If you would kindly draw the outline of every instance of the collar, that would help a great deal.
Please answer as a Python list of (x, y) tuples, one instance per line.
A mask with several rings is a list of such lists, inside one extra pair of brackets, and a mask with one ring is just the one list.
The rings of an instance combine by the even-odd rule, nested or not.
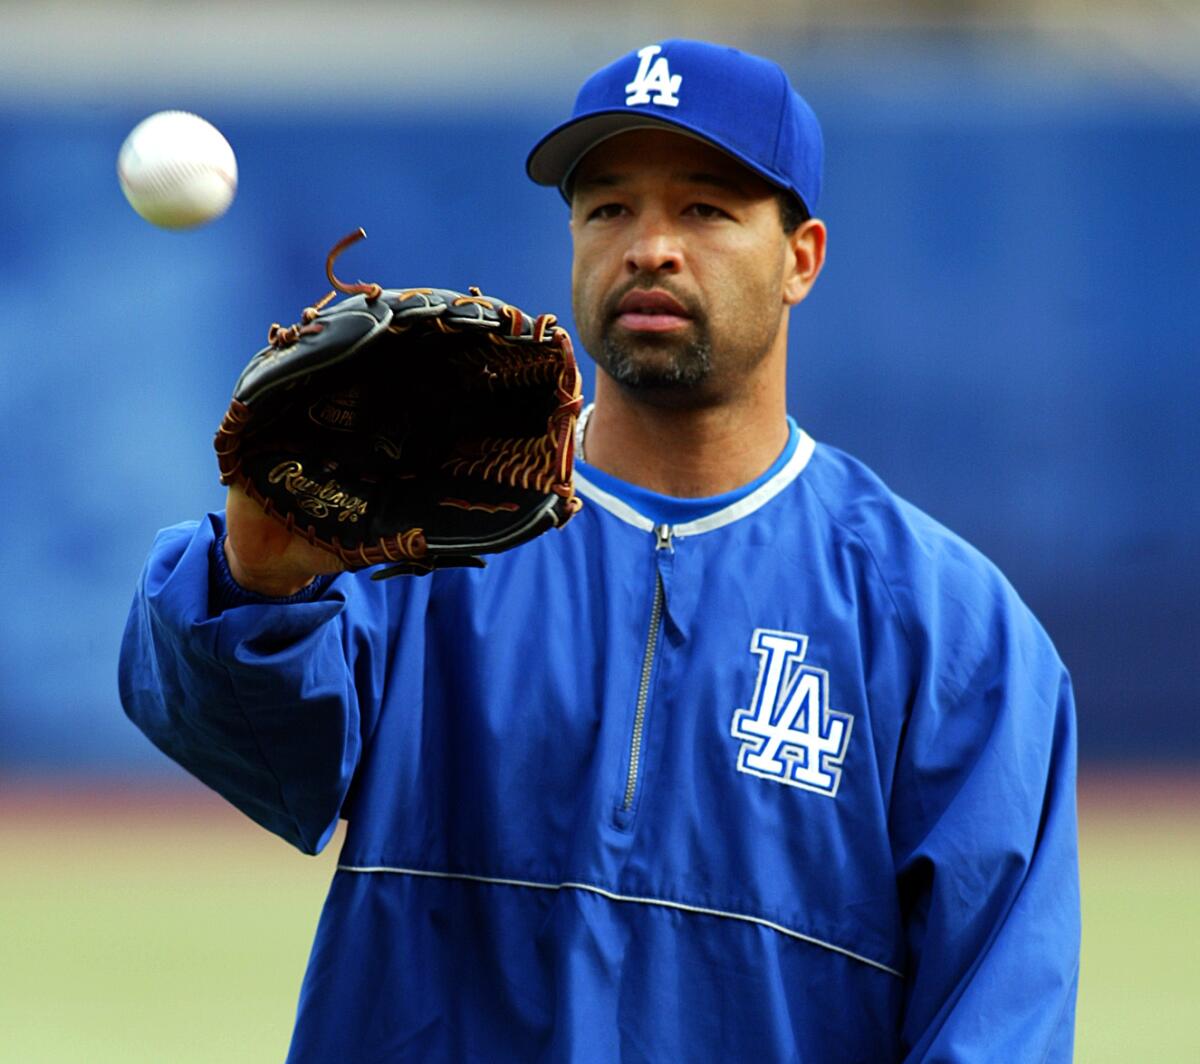
[[(588, 467), (581, 456), (575, 468), (575, 487), (581, 496), (634, 527), (649, 532), (666, 524), (673, 536), (684, 537), (714, 530), (736, 521), (760, 509), (795, 480), (807, 465), (815, 449), (815, 441), (789, 417), (790, 435), (784, 450), (770, 468), (752, 482), (728, 493), (703, 499), (682, 500), (652, 492)], [(581, 414), (577, 427), (576, 454), (582, 455), (583, 435), (592, 407), (590, 403)]]

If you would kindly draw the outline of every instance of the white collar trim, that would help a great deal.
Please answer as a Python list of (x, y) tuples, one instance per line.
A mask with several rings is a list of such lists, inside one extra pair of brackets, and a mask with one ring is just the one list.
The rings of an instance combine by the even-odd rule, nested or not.
[[(685, 537), (712, 531), (732, 523), (760, 509), (793, 482), (807, 466), (815, 450), (815, 441), (801, 429), (795, 452), (778, 472), (755, 490), (739, 500), (719, 510), (700, 518), (673, 526), (670, 531), (674, 537)], [(575, 486), (580, 495), (627, 523), (644, 531), (655, 531), (655, 524), (624, 501), (594, 485), (576, 468), (574, 475)]]

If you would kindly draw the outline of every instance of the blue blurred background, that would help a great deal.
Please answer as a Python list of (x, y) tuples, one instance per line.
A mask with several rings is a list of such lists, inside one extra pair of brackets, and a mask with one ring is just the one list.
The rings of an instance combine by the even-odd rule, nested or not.
[[(275, 321), (290, 322), (326, 289), (323, 256), (339, 237), (362, 224), (371, 238), (345, 254), (338, 273), (393, 285), (480, 286), (532, 311), (555, 310), (571, 331), (567, 210), (555, 193), (531, 185), (522, 172), (527, 148), (567, 112), (582, 76), (619, 54), (668, 35), (707, 36), (778, 59), (821, 116), (827, 140), (826, 194), (818, 212), (830, 226), (829, 264), (813, 295), (792, 318), (791, 411), (813, 435), (862, 457), (899, 491), (996, 559), (1051, 633), (1076, 680), (1084, 760), (1200, 763), (1200, 473), (1200, 32), (1188, 4), (1116, 5), (1082, 19), (1080, 5), (912, 4), (739, 4), (736, 21), (716, 3), (618, 5), (570, 16), (550, 4), (362, 4), (341, 11), (313, 5), (0, 5), (0, 284), (8, 309), (0, 332), (1, 404), (7, 443), (0, 573), (10, 601), (0, 615), (0, 776), (10, 779), (67, 773), (165, 781), (179, 774), (124, 719), (115, 694), (117, 649), (134, 582), (156, 529), (223, 505), (210, 441), (238, 371)], [(226, 217), (191, 234), (158, 231), (131, 212), (115, 181), (115, 152), (136, 121), (165, 107), (197, 111), (221, 127), (239, 156), (240, 193)]]

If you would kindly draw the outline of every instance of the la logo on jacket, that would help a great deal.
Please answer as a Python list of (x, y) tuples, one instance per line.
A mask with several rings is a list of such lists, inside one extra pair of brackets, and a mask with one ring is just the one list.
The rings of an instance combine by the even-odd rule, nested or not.
[(760, 658), (753, 700), (750, 707), (735, 710), (730, 734), (741, 741), (737, 761), (738, 771), (835, 798), (840, 783), (842, 766), (854, 720), (850, 714), (831, 709), (828, 702), (828, 671), (804, 663), (809, 638), (802, 634), (756, 628), (751, 639), (750, 650)]

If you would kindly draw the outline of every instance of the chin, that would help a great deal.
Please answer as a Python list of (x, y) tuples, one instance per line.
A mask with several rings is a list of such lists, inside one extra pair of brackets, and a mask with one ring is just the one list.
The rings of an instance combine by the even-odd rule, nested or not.
[(685, 393), (702, 390), (712, 371), (710, 348), (704, 343), (620, 342), (606, 337), (600, 348), (596, 362), (618, 385), (632, 392)]

